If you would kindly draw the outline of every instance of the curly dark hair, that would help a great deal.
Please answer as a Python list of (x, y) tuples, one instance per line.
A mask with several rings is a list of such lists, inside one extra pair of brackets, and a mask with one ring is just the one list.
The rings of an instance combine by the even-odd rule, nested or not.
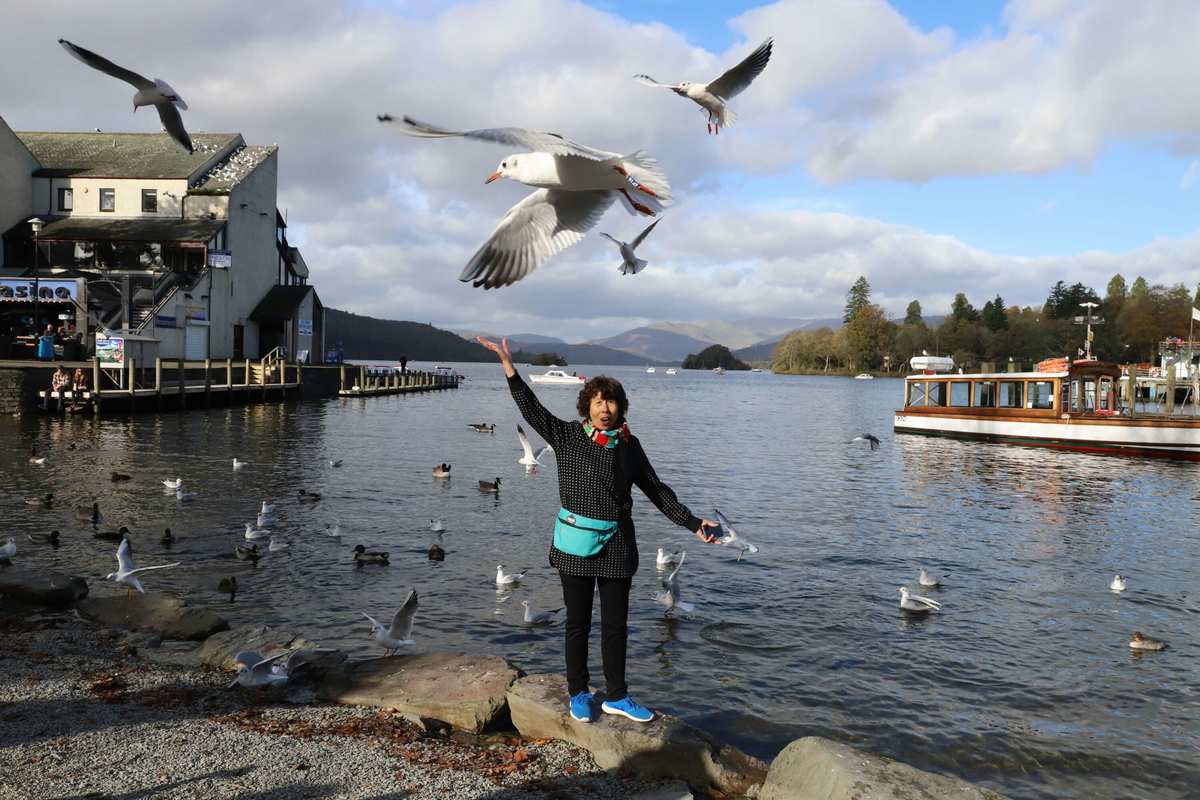
[(618, 425), (625, 422), (627, 412), (629, 404), (625, 391), (621, 383), (613, 378), (604, 375), (591, 378), (584, 385), (580, 391), (577, 401), (577, 410), (581, 418), (585, 419), (589, 418), (591, 400), (598, 394), (605, 400), (616, 402), (618, 407)]

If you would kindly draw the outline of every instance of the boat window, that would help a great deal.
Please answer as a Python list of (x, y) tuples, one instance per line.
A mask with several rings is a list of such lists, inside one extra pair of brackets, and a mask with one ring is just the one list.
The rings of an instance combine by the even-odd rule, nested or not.
[(1004, 408), (1022, 408), (1023, 382), (1015, 381), (1001, 381), (999, 384), (999, 407)]
[(956, 381), (951, 383), (950, 398), (950, 406), (955, 407), (966, 407), (970, 405), (970, 383)]
[(1108, 409), (1115, 408), (1115, 404), (1112, 400), (1113, 396), (1113, 379), (1108, 376), (1101, 376), (1099, 386), (1099, 403), (1098, 407), (1101, 409)]
[(1082, 381), (1083, 386), (1082, 407), (1081, 411), (1088, 412), (1094, 412), (1096, 409), (1096, 394), (1097, 386), (1094, 378), (1087, 378)]
[(1032, 409), (1052, 409), (1054, 404), (1053, 381), (1030, 381), (1027, 385), (1028, 396), (1027, 401), (1028, 407)]
[(988, 381), (975, 383), (975, 395), (974, 406), (988, 408), (995, 407), (996, 391), (996, 387), (995, 382)]
[(943, 381), (929, 381), (928, 406), (945, 406), (947, 403), (947, 382)]
[(911, 381), (908, 385), (908, 396), (906, 405), (911, 406), (922, 406), (926, 405), (925, 394), (925, 382), (921, 381)]

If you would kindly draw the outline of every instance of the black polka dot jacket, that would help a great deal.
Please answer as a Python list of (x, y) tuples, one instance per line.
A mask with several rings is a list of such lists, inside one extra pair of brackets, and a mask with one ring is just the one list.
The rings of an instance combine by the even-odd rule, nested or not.
[[(557, 467), (561, 505), (569, 510), (592, 518), (619, 522), (618, 532), (597, 555), (586, 558), (564, 553), (551, 545), (549, 563), (561, 572), (569, 575), (620, 578), (630, 578), (638, 569), (637, 544), (631, 514), (632, 505), (631, 486), (635, 483), (664, 515), (679, 526), (695, 532), (701, 522), (657, 476), (636, 435), (612, 449), (597, 444), (587, 436), (580, 421), (565, 421), (556, 417), (543, 406), (528, 385), (517, 374), (507, 380), (517, 407), (528, 424), (552, 446)], [(552, 531), (556, 510), (547, 510), (544, 523), (547, 531)]]

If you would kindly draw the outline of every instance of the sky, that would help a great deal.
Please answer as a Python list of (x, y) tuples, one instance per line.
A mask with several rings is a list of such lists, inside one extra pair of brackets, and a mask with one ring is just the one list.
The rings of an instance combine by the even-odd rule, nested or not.
[[(85, 68), (55, 44), (60, 36), (169, 83), (186, 99), (189, 131), (241, 132), (249, 143), (280, 146), (279, 201), (325, 305), (375, 316), (502, 333), (534, 332), (582, 342), (651, 322), (836, 317), (855, 278), (866, 275), (881, 306), (896, 316), (915, 298), (929, 314), (945, 314), (956, 291), (980, 305), (1000, 293), (1008, 304), (1040, 305), (1055, 280), (1082, 281), (1102, 292), (1112, 274), (1194, 286), (1200, 278), (1200, 80), (1200, 4), (1190, 0), (1024, 0), (948, 3), (932, 0), (789, 0), (756, 2), (505, 0), (458, 3), (392, 0), (244, 4), (241, 0), (209, 0), (201, 6), (110, 0), (104, 4), (8, 0), (0, 35), (0, 113), (15, 130), (156, 130), (154, 114), (129, 114), (130, 87)], [(531, 190), (508, 180), (482, 183), (509, 151), (488, 143), (404, 138), (375, 121), (382, 111), (461, 129), (511, 125), (554, 131), (596, 148), (619, 152), (646, 151), (661, 161), (676, 199), (638, 253), (651, 265), (637, 276), (618, 275), (619, 255), (599, 230), (630, 241), (646, 224), (614, 204), (591, 234), (513, 286), (488, 292), (457, 281), (458, 273), (505, 213)], [(734, 103), (738, 124), (711, 138), (696, 107), (681, 97), (637, 84), (630, 76), (645, 72), (664, 82), (712, 80), (769, 36), (776, 38), (772, 62)]]

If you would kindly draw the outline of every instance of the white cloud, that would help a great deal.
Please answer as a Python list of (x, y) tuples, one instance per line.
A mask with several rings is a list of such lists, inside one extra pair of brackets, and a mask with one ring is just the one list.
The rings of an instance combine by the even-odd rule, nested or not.
[(1194, 159), (1190, 161), (1180, 180), (1179, 188), (1186, 191), (1192, 188), (1200, 174), (1200, 160)]

